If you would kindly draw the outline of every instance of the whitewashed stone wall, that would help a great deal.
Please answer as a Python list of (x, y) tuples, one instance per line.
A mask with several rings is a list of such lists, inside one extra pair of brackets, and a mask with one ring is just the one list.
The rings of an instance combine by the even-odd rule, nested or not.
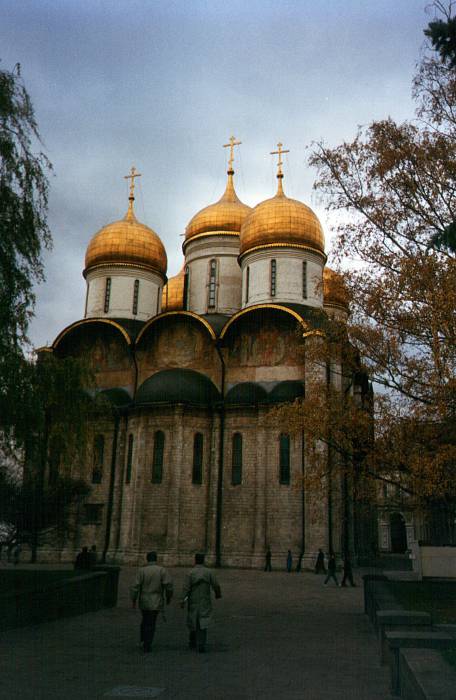
[[(146, 270), (130, 268), (108, 267), (103, 267), (88, 272), (86, 281), (87, 289), (85, 317), (128, 318), (146, 321), (161, 311), (161, 299), (164, 280), (159, 274)], [(139, 280), (139, 288), (137, 314), (133, 314), (134, 287), (135, 280)], [(111, 278), (111, 286), (109, 304), (109, 310), (105, 313), (105, 294), (107, 278)]]
[[(256, 304), (267, 303), (286, 303), (303, 304), (313, 307), (321, 307), (323, 303), (322, 283), (323, 265), (323, 259), (312, 252), (289, 248), (270, 248), (252, 252), (244, 256), (241, 263), (242, 271), (242, 308)], [(275, 295), (271, 296), (271, 260), (276, 260), (276, 288)], [(307, 288), (305, 297), (303, 287), (303, 261), (307, 261)], [(248, 296), (247, 295), (247, 267), (249, 269)]]
[[(185, 248), (185, 259), (189, 269), (189, 310), (199, 314), (216, 313), (232, 315), (241, 308), (241, 272), (238, 261), (239, 249), (239, 235), (217, 235), (204, 237), (189, 241)], [(210, 260), (217, 260), (217, 272), (215, 306), (210, 308), (208, 304), (209, 296)]]

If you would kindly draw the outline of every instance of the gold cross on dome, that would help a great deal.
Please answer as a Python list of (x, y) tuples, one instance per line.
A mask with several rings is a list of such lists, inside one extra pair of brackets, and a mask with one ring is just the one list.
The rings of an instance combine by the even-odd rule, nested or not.
[(233, 171), (234, 151), (234, 146), (241, 145), (242, 142), (236, 140), (235, 136), (231, 136), (229, 140), (230, 141), (228, 144), (224, 144), (223, 147), (226, 148), (230, 147), (230, 155), (228, 165), (229, 171)]
[(134, 199), (134, 192), (135, 184), (134, 179), (137, 177), (141, 177), (141, 174), (137, 172), (135, 166), (132, 166), (131, 170), (129, 175), (125, 176), (124, 175), (124, 179), (129, 179), (131, 180), (130, 185), (130, 190), (129, 197), (130, 199)]
[(281, 176), (283, 175), (282, 168), (283, 163), (282, 158), (282, 154), (288, 153), (291, 151), (287, 150), (282, 149), (283, 144), (280, 141), (277, 145), (278, 149), (277, 151), (270, 152), (271, 155), (275, 155), (276, 153), (279, 157), (278, 162), (278, 171), (277, 176)]

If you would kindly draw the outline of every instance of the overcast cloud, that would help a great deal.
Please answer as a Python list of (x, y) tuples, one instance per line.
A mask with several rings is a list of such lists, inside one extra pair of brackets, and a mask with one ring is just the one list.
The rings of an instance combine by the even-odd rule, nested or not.
[(221, 147), (232, 133), (243, 142), (235, 154), (236, 188), (241, 199), (252, 206), (275, 193), (275, 162), (270, 154), (280, 139), (291, 152), (285, 161), (285, 193), (313, 205), (327, 231), (327, 217), (312, 193), (314, 174), (306, 164), (310, 142), (322, 139), (333, 145), (354, 136), (357, 126), (390, 115), (399, 121), (413, 116), (410, 88), (415, 65), (423, 46), (423, 29), (430, 20), (424, 0), (183, 0), (4, 0), (0, 5), (0, 56), (3, 68), (11, 69), (20, 61), (24, 80), (33, 101), (46, 151), (54, 166), (51, 187), (49, 219), (55, 249), (46, 256), (46, 282), (37, 289), (37, 306), (30, 336), (36, 346), (51, 342), (63, 327), (83, 316), (85, 283), (81, 275), (86, 247), (92, 235), (102, 226), (123, 216), (128, 205), (126, 175), (133, 163), (142, 174), (137, 190), (136, 211), (138, 218), (159, 233), (168, 252), (168, 276), (176, 274), (182, 263), (181, 243), (186, 224), (199, 209), (222, 196), (226, 175), (226, 150)]

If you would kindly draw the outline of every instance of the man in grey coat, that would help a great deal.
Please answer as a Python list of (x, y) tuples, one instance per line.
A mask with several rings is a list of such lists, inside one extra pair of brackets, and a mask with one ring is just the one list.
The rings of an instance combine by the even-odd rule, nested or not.
[(147, 555), (147, 565), (139, 569), (137, 575), (135, 583), (130, 590), (132, 603), (132, 607), (136, 609), (137, 601), (142, 614), (142, 619), (140, 631), (144, 652), (150, 652), (155, 630), (158, 613), (164, 609), (164, 598), (169, 605), (173, 592), (173, 587), (171, 579), (166, 569), (157, 564), (157, 556), (156, 552), (149, 552)]
[(190, 648), (196, 648), (198, 652), (202, 653), (206, 651), (207, 630), (212, 620), (211, 588), (213, 590), (216, 598), (221, 598), (221, 590), (214, 573), (209, 569), (204, 566), (204, 554), (195, 554), (195, 566), (187, 575), (185, 580), (182, 594), (181, 607), (184, 607), (186, 602), (188, 611), (187, 618), (187, 625), (190, 631), (189, 640), (189, 644)]

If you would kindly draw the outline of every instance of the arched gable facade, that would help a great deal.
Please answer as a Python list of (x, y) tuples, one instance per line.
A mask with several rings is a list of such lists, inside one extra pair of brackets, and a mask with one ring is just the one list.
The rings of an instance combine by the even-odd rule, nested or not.
[(156, 317), (144, 326), (136, 339), (135, 350), (138, 372), (138, 387), (151, 375), (162, 370), (176, 368), (183, 368), (196, 371), (208, 376), (216, 386), (220, 386), (220, 363), (215, 346), (216, 340), (216, 334), (208, 322), (203, 318), (191, 312), (181, 311), (164, 313)]
[(73, 356), (83, 358), (88, 361), (91, 368), (95, 374), (97, 385), (100, 390), (119, 388), (133, 396), (136, 379), (136, 372), (131, 337), (125, 328), (117, 322), (107, 319), (85, 319), (70, 325), (59, 334), (52, 345), (52, 349), (55, 355), (59, 357)]

